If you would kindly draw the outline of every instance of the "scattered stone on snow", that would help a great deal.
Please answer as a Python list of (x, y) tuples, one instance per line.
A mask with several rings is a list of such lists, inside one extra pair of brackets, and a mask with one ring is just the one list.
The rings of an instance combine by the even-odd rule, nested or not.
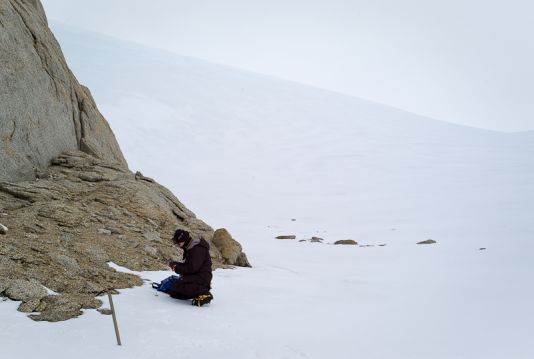
[(438, 243), (434, 240), (430, 239), (426, 240), (422, 241), (416, 243), (418, 244), (431, 244)]
[(481, 250), (486, 250), (486, 248), (485, 247), (482, 247), (478, 249), (480, 250), (483, 251)]
[(103, 315), (112, 315), (112, 313), (111, 309), (107, 308), (100, 308), (96, 310)]
[(336, 245), (356, 245), (359, 243), (351, 239), (346, 239), (348, 240), (339, 240), (333, 243)]
[(313, 237), (309, 239), (302, 239), (297, 242), (302, 242), (319, 243), (323, 243), (324, 239), (322, 238), (317, 237)]
[(380, 244), (377, 246), (382, 247), (383, 247), (387, 245), (388, 244)]
[(294, 235), (279, 235), (281, 236), (277, 236), (276, 239), (282, 239), (280, 240), (289, 239), (296, 239), (296, 236)]

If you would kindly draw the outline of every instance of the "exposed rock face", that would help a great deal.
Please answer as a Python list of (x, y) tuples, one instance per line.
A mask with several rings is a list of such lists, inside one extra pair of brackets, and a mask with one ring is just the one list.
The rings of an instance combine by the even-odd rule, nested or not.
[[(58, 321), (76, 317), (85, 309), (101, 307), (102, 302), (95, 297), (104, 290), (126, 288), (143, 284), (142, 279), (135, 275), (116, 271), (107, 264), (112, 262), (136, 271), (165, 269), (168, 260), (181, 258), (181, 250), (169, 240), (177, 227), (190, 231), (194, 237), (202, 237), (211, 243), (214, 231), (190, 211), (169, 191), (148, 177), (130, 172), (109, 125), (98, 111), (88, 89), (80, 85), (67, 66), (58, 44), (48, 27), (41, 3), (37, 0), (0, 0), (0, 218), (0, 295), (21, 301), (19, 311), (31, 313), (34, 320)], [(224, 257), (215, 245), (211, 246), (214, 268), (228, 265), (249, 265), (239, 243), (232, 240), (233, 255)]]
[(59, 45), (48, 27), (46, 18), (41, 3), (37, 0), (0, 0), (0, 114), (0, 179), (12, 181), (30, 179), (34, 177), (34, 169), (47, 167), (50, 160), (67, 150), (80, 150), (125, 168), (127, 164), (113, 134), (106, 121), (99, 112), (88, 90), (80, 85), (67, 66)]
[[(190, 231), (194, 237), (202, 237), (212, 243), (214, 233), (212, 228), (197, 218), (167, 189), (146, 177), (79, 151), (65, 153), (52, 161), (53, 165), (40, 173), (38, 180), (21, 182), (0, 182), (0, 211), (8, 214), (3, 220), (10, 229), (0, 240), (0, 293), (23, 302), (20, 311), (44, 311), (41, 316), (31, 316), (36, 320), (62, 320), (79, 315), (82, 308), (93, 307), (95, 302), (87, 299), (108, 288), (125, 288), (143, 284), (138, 276), (115, 271), (106, 263), (110, 261), (133, 270), (165, 270), (168, 259), (181, 259), (181, 250), (170, 241), (177, 226)], [(214, 268), (223, 267), (228, 264), (250, 266), (239, 244), (226, 231), (211, 247)], [(58, 295), (49, 295), (43, 286), (53, 290)]]

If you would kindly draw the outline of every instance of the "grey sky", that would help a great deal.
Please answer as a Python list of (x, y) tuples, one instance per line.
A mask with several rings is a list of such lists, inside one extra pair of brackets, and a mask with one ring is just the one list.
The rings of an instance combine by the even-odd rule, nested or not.
[(534, 130), (534, 3), (526, 0), (437, 0), (433, 1), (413, 0), (210, 0), (42, 0), (49, 18), (82, 28), (191, 56), (309, 84), (369, 99), (438, 119), (478, 127), (507, 131)]

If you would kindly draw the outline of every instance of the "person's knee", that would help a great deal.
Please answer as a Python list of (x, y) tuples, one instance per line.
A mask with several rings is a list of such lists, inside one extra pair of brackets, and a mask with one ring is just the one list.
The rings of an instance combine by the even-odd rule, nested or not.
[(172, 291), (168, 294), (173, 298), (183, 300), (191, 299), (194, 298), (186, 294), (178, 292), (174, 292)]
[(171, 289), (169, 293), (171, 297), (178, 299), (191, 299), (195, 297), (196, 295), (195, 285), (194, 285), (187, 283), (176, 283)]

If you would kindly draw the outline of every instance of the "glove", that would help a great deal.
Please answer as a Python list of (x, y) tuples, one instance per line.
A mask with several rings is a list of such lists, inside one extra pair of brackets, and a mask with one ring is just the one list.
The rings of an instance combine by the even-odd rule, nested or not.
[(175, 268), (178, 263), (173, 261), (170, 261), (168, 264), (172, 271), (175, 271)]

